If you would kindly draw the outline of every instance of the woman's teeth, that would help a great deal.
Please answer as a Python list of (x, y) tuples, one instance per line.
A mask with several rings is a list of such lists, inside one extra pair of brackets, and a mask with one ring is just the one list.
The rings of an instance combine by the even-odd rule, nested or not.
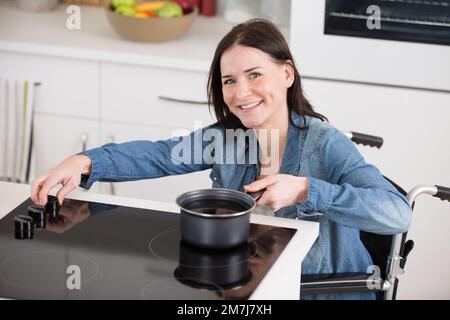
[(260, 102), (257, 102), (245, 105), (241, 105), (240, 108), (245, 110), (248, 109), (253, 108), (260, 105), (263, 101), (258, 101)]

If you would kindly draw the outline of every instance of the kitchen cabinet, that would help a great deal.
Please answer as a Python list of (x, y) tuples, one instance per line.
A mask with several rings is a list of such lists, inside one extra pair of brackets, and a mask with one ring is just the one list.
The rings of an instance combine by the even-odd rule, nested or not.
[(331, 123), (340, 129), (346, 131), (356, 131), (380, 136), (384, 138), (384, 143), (381, 149), (359, 146), (360, 151), (365, 155), (368, 161), (377, 165), (385, 175), (391, 177), (407, 189), (418, 183), (437, 183), (446, 184), (450, 179), (450, 172), (438, 169), (445, 168), (450, 161), (446, 139), (441, 138), (450, 136), (450, 129), (447, 122), (450, 117), (450, 93), (372, 85), (310, 79), (303, 79), (303, 85), (304, 91), (317, 111), (327, 116)]
[[(192, 71), (177, 69), (107, 63), (101, 63), (101, 139), (102, 143), (113, 142), (119, 143), (134, 140), (153, 140), (167, 139), (174, 135), (186, 134), (195, 128), (209, 125), (213, 120), (206, 104), (206, 88), (207, 74), (203, 72)], [(173, 202), (179, 194), (194, 189), (211, 187), (208, 171), (178, 176), (173, 176), (154, 179), (110, 184), (102, 182), (101, 192), (125, 196), (162, 201)]]
[[(118, 142), (140, 139), (154, 140), (170, 138), (178, 130), (187, 133), (200, 126), (205, 126), (213, 122), (206, 103), (206, 84), (207, 74), (204, 72), (154, 67), (141, 67), (130, 65), (55, 58), (36, 55), (0, 52), (0, 74), (12, 75), (18, 78), (32, 79), (41, 82), (36, 91), (34, 126), (34, 139), (31, 180), (57, 164), (69, 155), (113, 141)], [(163, 201), (173, 201), (175, 197), (185, 191), (205, 187), (210, 187), (209, 172), (201, 172), (188, 175), (135, 182), (94, 184), (92, 190), (119, 195)]]
[[(202, 72), (154, 67), (139, 67), (132, 65), (92, 62), (82, 60), (64, 59), (26, 54), (17, 54), (1, 52), (0, 66), (1, 74), (10, 75), (16, 78), (32, 79), (41, 82), (36, 91), (34, 126), (34, 140), (31, 178), (35, 178), (67, 157), (83, 150), (99, 146), (112, 140), (119, 142), (138, 139), (167, 139), (178, 129), (188, 132), (199, 126), (205, 126), (213, 122), (206, 104), (206, 73)], [(186, 176), (161, 178), (149, 181), (128, 182), (121, 184), (94, 184), (92, 190), (119, 195), (163, 201), (173, 201), (176, 195), (191, 189), (210, 186), (207, 171)]]
[[(70, 155), (78, 153), (85, 149), (93, 148), (99, 145), (99, 126), (97, 120), (78, 119), (71, 117), (59, 116), (36, 113), (34, 117), (34, 124), (32, 169), (37, 177), (49, 169), (53, 167)], [(91, 191), (98, 191), (96, 186)]]
[(35, 107), (36, 111), (59, 115), (70, 116), (74, 116), (93, 119), (98, 118), (99, 91), (98, 80), (99, 76), (98, 63), (90, 61), (69, 59), (40, 55), (3, 52), (0, 49), (0, 77), (35, 80), (42, 84), (36, 88), (36, 100)]
[(83, 147), (88, 148), (98, 145), (99, 139), (98, 117), (99, 113), (99, 89), (98, 80), (99, 76), (98, 63), (88, 61), (68, 59), (32, 54), (14, 53), (0, 51), (0, 77), (10, 80), (16, 79), (34, 81), (40, 83), (35, 88), (35, 94), (33, 124), (33, 153), (31, 163), (31, 169), (30, 182), (35, 178), (70, 155), (82, 151)]
[(195, 122), (205, 126), (213, 122), (208, 110), (206, 90), (207, 86), (207, 73), (177, 69), (154, 67), (148, 67), (107, 63), (101, 63), (101, 70), (102, 77), (101, 86), (102, 97), (101, 112), (101, 119), (149, 125), (158, 127), (187, 128), (192, 130)]
[[(196, 189), (207, 188), (211, 188), (211, 182), (209, 178), (210, 170), (205, 170), (184, 175), (164, 177), (155, 179), (149, 179), (137, 181), (116, 183), (101, 183), (100, 192), (105, 193), (113, 193), (122, 196), (174, 203), (176, 197), (184, 192)], [(134, 140), (149, 140), (153, 141), (170, 138), (175, 131), (171, 128), (161, 128), (145, 125), (130, 125), (125, 123), (106, 121), (101, 121), (101, 139), (102, 143), (112, 142), (119, 143)]]

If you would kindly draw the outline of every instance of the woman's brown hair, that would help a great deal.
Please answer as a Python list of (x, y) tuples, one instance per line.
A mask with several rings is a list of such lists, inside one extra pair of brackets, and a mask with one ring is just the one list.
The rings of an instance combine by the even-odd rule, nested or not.
[(224, 100), (222, 92), (222, 83), (220, 65), (220, 61), (224, 52), (235, 44), (256, 48), (268, 54), (278, 63), (283, 64), (291, 60), (295, 75), (295, 79), (287, 94), (287, 103), (289, 111), (293, 111), (302, 116), (309, 116), (318, 118), (322, 120), (327, 120), (326, 117), (314, 111), (312, 106), (303, 93), (301, 85), (301, 79), (288, 45), (282, 34), (274, 24), (267, 20), (263, 19), (251, 19), (232, 28), (232, 30), (221, 40), (216, 49), (209, 73), (207, 89), (208, 91), (208, 102), (210, 109), (213, 107), (217, 120), (223, 127), (232, 129), (245, 128), (241, 121), (230, 111)]

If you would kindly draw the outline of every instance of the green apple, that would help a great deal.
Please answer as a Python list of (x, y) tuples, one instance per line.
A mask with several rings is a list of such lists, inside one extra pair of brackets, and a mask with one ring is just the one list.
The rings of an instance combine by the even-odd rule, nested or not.
[(112, 0), (112, 4), (114, 8), (117, 8), (123, 6), (134, 7), (136, 4), (136, 0)]
[(167, 2), (165, 5), (158, 10), (157, 11), (158, 16), (164, 18), (169, 18), (181, 16), (183, 15), (183, 11), (181, 6), (178, 4), (174, 2)]
[(133, 16), (135, 13), (135, 11), (134, 7), (124, 6), (118, 6), (120, 7), (116, 7), (114, 11), (119, 14), (120, 14), (127, 16)]

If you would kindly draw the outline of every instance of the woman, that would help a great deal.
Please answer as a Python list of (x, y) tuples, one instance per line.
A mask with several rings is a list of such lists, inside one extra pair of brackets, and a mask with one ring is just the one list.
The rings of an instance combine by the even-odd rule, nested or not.
[[(300, 77), (285, 39), (273, 24), (265, 20), (255, 19), (234, 27), (219, 43), (210, 70), (208, 85), (209, 102), (214, 108), (218, 123), (198, 130), (183, 139), (190, 141), (200, 134), (203, 155), (210, 153), (214, 159), (193, 161), (194, 156), (183, 151), (183, 159), (178, 158), (180, 142), (175, 140), (155, 141), (136, 141), (119, 144), (110, 144), (70, 157), (35, 181), (32, 186), (32, 200), (44, 206), (50, 188), (59, 183), (64, 184), (57, 194), (60, 201), (72, 190), (80, 184), (80, 175), (84, 177), (81, 185), (88, 188), (96, 181), (124, 181), (180, 174), (212, 168), (211, 175), (213, 186), (249, 192), (265, 190), (258, 203), (270, 206), (277, 216), (320, 221), (320, 236), (302, 264), (302, 274), (349, 272), (365, 272), (373, 262), (359, 238), (359, 230), (383, 234), (392, 234), (406, 231), (410, 225), (411, 211), (407, 201), (380, 173), (374, 166), (367, 164), (349, 139), (326, 122), (326, 118), (315, 111), (302, 93)], [(250, 143), (236, 144), (224, 139), (205, 139), (211, 131), (223, 133), (230, 130), (249, 133)], [(376, 296), (371, 292), (316, 296), (309, 298), (372, 299)], [(251, 154), (251, 137), (256, 137), (258, 152), (255, 162)], [(229, 157), (218, 151), (225, 145)]]

